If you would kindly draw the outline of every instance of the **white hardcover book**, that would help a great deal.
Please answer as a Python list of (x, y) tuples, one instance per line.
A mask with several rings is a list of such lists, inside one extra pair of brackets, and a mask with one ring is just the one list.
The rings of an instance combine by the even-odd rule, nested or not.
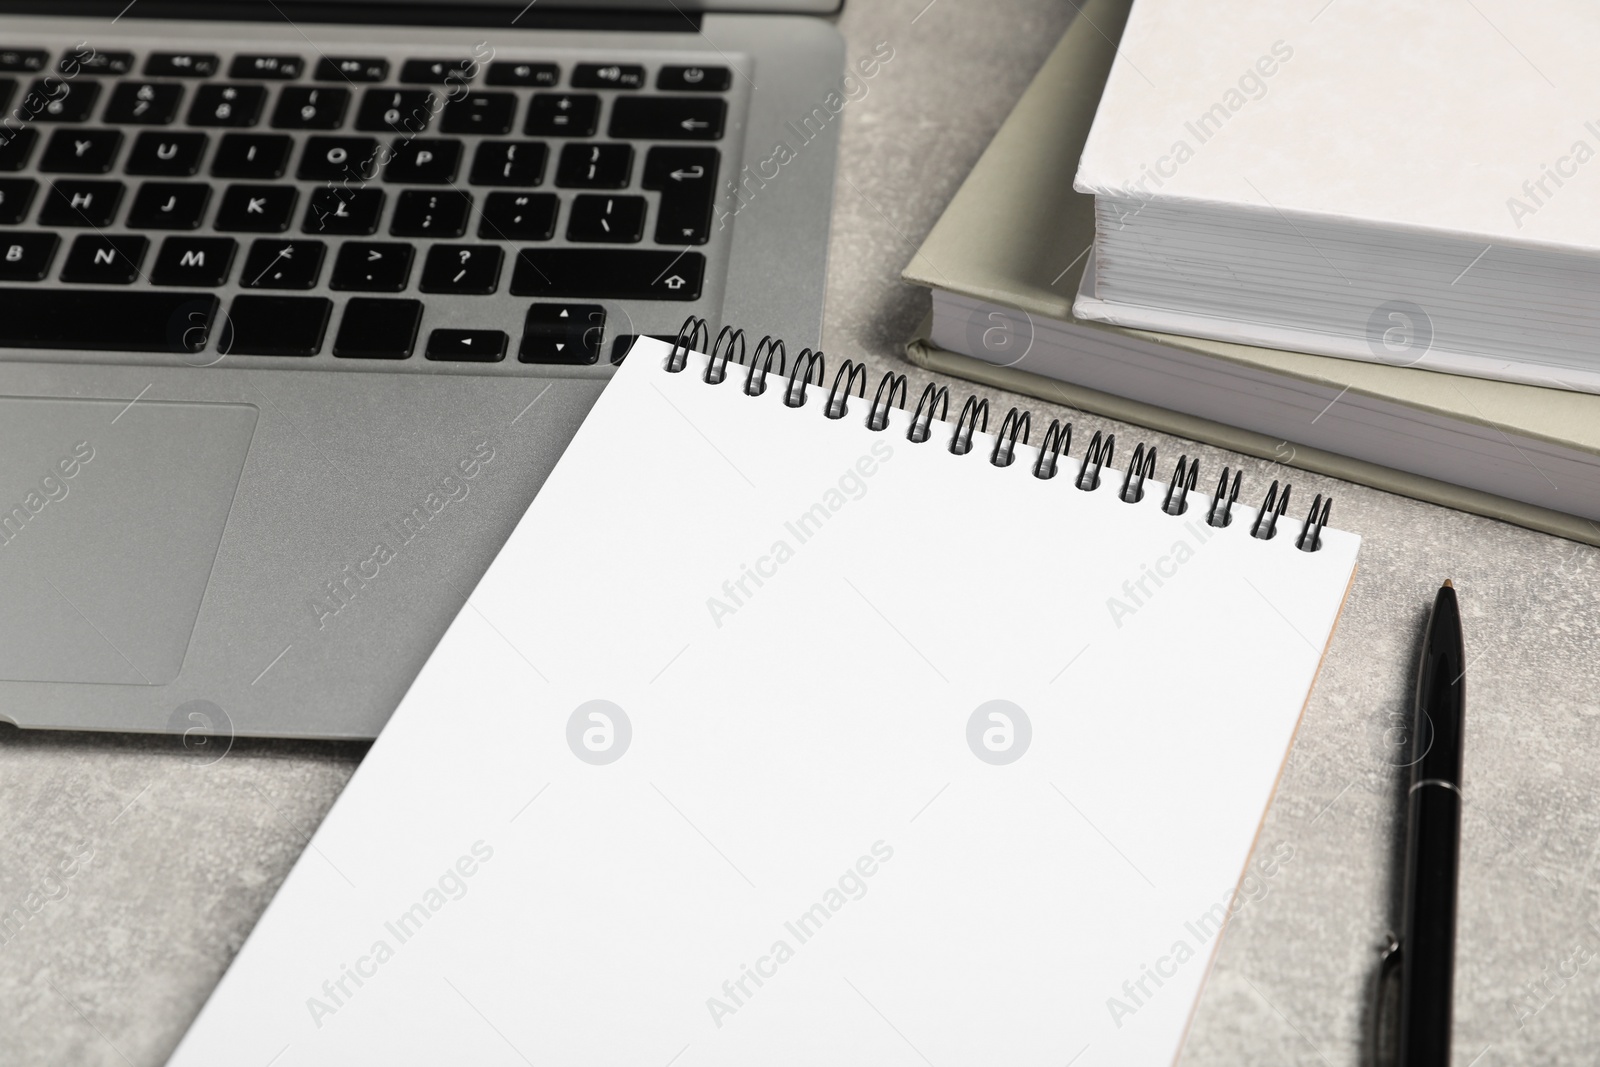
[(1241, 499), (1224, 528), (1205, 488), (1173, 494), (1155, 477), (1125, 479), (1126, 461), (1086, 467), (1082, 437), (1061, 456), (999, 436), (959, 427), (855, 395), (832, 420), (827, 384), (813, 384), (798, 408), (794, 381), (733, 364), (721, 384), (706, 358), (641, 338), (308, 847), (171, 1061), (174, 1066), (355, 1064), (596, 1065), (1169, 1064), (1177, 1053), (1225, 922), (1283, 859), (1269, 842), (1250, 855), (1354, 568), (1359, 538), (1283, 516), (1272, 539)]
[(1172, 0), (1136, 0), (1076, 175), (1075, 188), (1097, 196), (1097, 263), (1093, 295), (1074, 306), (1078, 315), (1122, 325), (1600, 392), (1600, 311), (1592, 297), (1600, 278), (1600, 78), (1589, 49), (1600, 36), (1600, 9), (1581, 0), (1398, 5), (1366, 0), (1279, 5), (1230, 0), (1202, 5)]

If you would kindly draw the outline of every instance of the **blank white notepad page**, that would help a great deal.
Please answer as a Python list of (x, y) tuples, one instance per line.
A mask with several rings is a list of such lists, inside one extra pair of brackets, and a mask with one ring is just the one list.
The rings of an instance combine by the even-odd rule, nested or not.
[(1137, 505), (1118, 500), (1123, 458), (1093, 493), (1075, 489), (1081, 442), (1051, 480), (1035, 479), (1030, 448), (1004, 469), (989, 464), (992, 437), (952, 456), (948, 423), (914, 444), (899, 410), (878, 433), (864, 426), (871, 395), (829, 421), (822, 388), (791, 410), (776, 375), (762, 397), (743, 395), (744, 367), (708, 386), (699, 355), (679, 374), (664, 370), (668, 345), (640, 340), (274, 900), (172, 1062), (306, 1064), (893, 1065), (1169, 1063), (1175, 1056), (1352, 573), (1359, 539), (1330, 528), (1314, 554), (1295, 550), (1300, 515), (1286, 517), (1271, 542), (1248, 536), (1254, 513), (1240, 504), (1228, 529), (1205, 526), (1206, 492), (1193, 493), (1186, 517), (1163, 515), (1156, 482)]

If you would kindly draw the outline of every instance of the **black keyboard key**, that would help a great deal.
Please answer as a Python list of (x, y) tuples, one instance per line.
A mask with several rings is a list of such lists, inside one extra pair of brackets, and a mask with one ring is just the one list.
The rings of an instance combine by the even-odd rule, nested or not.
[(226, 283), (236, 251), (237, 244), (232, 238), (175, 236), (165, 239), (150, 271), (150, 283), (160, 286), (186, 286), (217, 287)]
[(316, 136), (307, 138), (297, 174), (301, 180), (340, 182), (364, 182), (376, 177), (382, 152), (377, 139), (362, 137), (330, 137)]
[(357, 297), (347, 301), (339, 331), (334, 343), (333, 354), (337, 358), (408, 359), (414, 350), (423, 309), (421, 301)]
[(0, 110), (10, 104), (12, 97), (15, 95), (18, 83), (15, 79), (9, 78), (0, 78)]
[(229, 77), (236, 79), (259, 80), (295, 80), (302, 74), (304, 65), (301, 56), (246, 54), (236, 56), (230, 66)]
[(535, 141), (483, 141), (476, 148), (469, 181), (476, 185), (519, 186), (536, 186), (541, 184), (548, 151), (546, 144)]
[(275, 180), (284, 174), (293, 146), (293, 140), (289, 135), (228, 133), (222, 136), (210, 171), (215, 177)]
[(218, 351), (230, 354), (311, 357), (320, 351), (332, 308), (332, 302), (327, 298), (241, 295), (234, 298), (220, 332)]
[(278, 96), (278, 104), (272, 111), (272, 124), (280, 130), (336, 130), (344, 124), (344, 113), (350, 106), (350, 90), (327, 90), (308, 85), (286, 85)]
[(85, 234), (76, 238), (62, 269), (61, 281), (72, 283), (113, 284), (129, 285), (139, 277), (139, 270), (148, 247), (148, 240), (142, 236)]
[(476, 92), (448, 102), (443, 111), (441, 130), (446, 133), (497, 135), (509, 133), (513, 126), (517, 103), (514, 93)]
[(705, 269), (705, 256), (692, 252), (603, 249), (559, 249), (529, 248), (519, 250), (509, 291), (514, 295), (544, 298), (577, 296), (691, 301), (699, 298)]
[(425, 190), (408, 190), (399, 194), (389, 232), (396, 236), (419, 237), (456, 237), (463, 234), (472, 209), (472, 198), (469, 194), (456, 190), (429, 191)]
[(208, 135), (194, 132), (163, 132), (147, 131), (140, 134), (136, 140), (124, 168), (129, 175), (188, 177), (196, 173), (208, 142)]
[(563, 147), (556, 173), (555, 183), (561, 187), (598, 188), (622, 188), (628, 185), (632, 167), (633, 147), (626, 144), (569, 144)]
[(23, 221), (36, 195), (38, 184), (33, 178), (12, 178), (0, 180), (0, 225), (17, 225)]
[(634, 196), (611, 196), (590, 194), (575, 197), (569, 216), (567, 240), (577, 242), (636, 243), (642, 238), (647, 205), (646, 198)]
[(200, 183), (161, 183), (149, 182), (140, 187), (129, 210), (126, 223), (129, 228), (146, 229), (190, 230), (199, 229), (211, 194), (211, 186)]
[(111, 181), (62, 180), (54, 182), (46, 196), (38, 221), (41, 225), (103, 228), (111, 225), (124, 192), (123, 183)]
[(468, 329), (436, 329), (431, 332), (425, 354), (428, 360), (478, 362), (498, 362), (504, 359), (507, 341), (506, 333), (498, 330)]
[(281, 185), (232, 185), (225, 191), (213, 226), (219, 231), (275, 233), (286, 231), (292, 218), (298, 194), (294, 187)]
[(518, 357), (520, 362), (585, 365), (597, 362), (603, 341), (606, 312), (600, 304), (532, 304), (526, 314), (523, 334)]
[(205, 346), (208, 327), (217, 314), (217, 299), (209, 293), (156, 291), (80, 290), (49, 287), (41, 288), (0, 289), (0, 347), (155, 352), (194, 352)]
[(521, 193), (499, 192), (486, 196), (478, 232), (479, 238), (502, 241), (547, 240), (553, 235), (559, 202), (555, 193)]
[(662, 66), (658, 73), (656, 87), (661, 90), (670, 91), (724, 92), (731, 86), (732, 74), (727, 66)]
[(709, 239), (720, 159), (719, 150), (712, 148), (686, 147), (653, 147), (648, 152), (642, 175), (643, 189), (661, 191), (661, 197), (654, 238), (657, 243), (678, 245), (703, 244)]
[(249, 288), (287, 289), (311, 289), (317, 284), (326, 249), (322, 241), (260, 239), (254, 241), (241, 272), (239, 285)]
[(115, 86), (102, 117), (102, 121), (116, 124), (167, 125), (175, 120), (182, 100), (184, 89), (181, 84), (146, 82), (121, 82)]
[(490, 86), (549, 87), (559, 84), (560, 70), (558, 65), (549, 63), (499, 61), (489, 64), (486, 81)]
[(554, 94), (536, 93), (531, 96), (529, 109), (524, 125), (524, 134), (538, 136), (588, 137), (593, 135), (597, 128), (601, 98), (593, 94)]
[(44, 70), (49, 62), (49, 53), (43, 50), (17, 49), (0, 50), (0, 71), (7, 72), (35, 73)]
[(304, 86), (288, 86), (282, 89), (272, 115), (271, 123), (275, 128), (334, 130), (342, 125), (351, 97), (347, 89)]
[(38, 138), (38, 132), (30, 128), (11, 130), (0, 127), (0, 171), (15, 171), (23, 169), (27, 165)]
[[(610, 361), (611, 365), (621, 365), (640, 335), (628, 333), (616, 336), (613, 340)], [(670, 344), (675, 343), (676, 335), (646, 335)]]
[(48, 271), (59, 243), (59, 237), (52, 233), (35, 232), (31, 233), (11, 233), (0, 235), (0, 280), (13, 281), (41, 281)]
[(51, 173), (104, 174), (111, 170), (121, 145), (122, 135), (119, 131), (106, 129), (58, 129), (53, 133), (39, 162), (39, 170)]
[(84, 44), (81, 44), (62, 56), (57, 65), (58, 72), (69, 77), (80, 75), (123, 75), (132, 71), (135, 57), (129, 52), (100, 52)]
[(463, 152), (462, 141), (450, 139), (414, 139), (397, 141), (394, 145), (389, 159), (383, 169), (384, 180), (391, 182), (414, 184), (450, 184), (455, 179)]
[(624, 139), (673, 140), (717, 140), (723, 135), (727, 106), (723, 99), (711, 97), (679, 97), (647, 96), (641, 97), (618, 98), (613, 109), (608, 131), (610, 137)]
[(411, 245), (402, 243), (378, 243), (348, 242), (340, 247), (329, 284), (333, 290), (379, 292), (401, 292), (408, 283), (414, 252)]
[(429, 250), (419, 282), (421, 292), (483, 295), (492, 293), (497, 289), (504, 251), (497, 245), (434, 245)]
[(575, 65), (571, 84), (577, 88), (637, 89), (643, 87), (645, 80), (644, 67), (637, 65), (600, 64), (589, 63)]
[(354, 123), (358, 130), (415, 134), (426, 131), (438, 102), (435, 94), (427, 90), (368, 89), (364, 94)]
[(101, 91), (100, 83), (88, 81), (65, 82), (57, 78), (48, 78), (34, 82), (17, 107), (18, 117), (25, 122), (29, 118), (39, 122), (82, 122), (86, 120), (97, 102)]
[(411, 84), (441, 85), (451, 83), (470, 81), (475, 76), (477, 65), (471, 58), (465, 59), (411, 59), (403, 63), (399, 77), (399, 82)]
[(248, 127), (257, 124), (268, 93), (262, 85), (206, 84), (198, 87), (187, 117), (188, 124), (197, 126)]
[(349, 82), (382, 82), (388, 77), (390, 66), (386, 59), (374, 57), (325, 57), (318, 63), (314, 77), (320, 81)]
[(183, 77), (206, 78), (214, 76), (220, 68), (220, 58), (214, 53), (183, 52), (160, 52), (150, 54), (145, 63), (144, 72), (147, 76), (162, 77)]
[(376, 232), (386, 196), (381, 189), (360, 188), (322, 187), (311, 191), (302, 228), (304, 233), (335, 235), (369, 235)]
[(679, 147), (661, 146), (652, 148), (648, 151), (641, 179), (642, 188), (649, 190), (665, 191), (700, 186), (711, 192), (714, 186), (720, 161), (719, 149), (703, 147)]

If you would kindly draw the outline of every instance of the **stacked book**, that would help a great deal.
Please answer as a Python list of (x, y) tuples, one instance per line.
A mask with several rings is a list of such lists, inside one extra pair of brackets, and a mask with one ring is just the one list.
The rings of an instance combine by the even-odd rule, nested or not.
[[(1600, 162), (1600, 112), (1586, 116), (1564, 91), (1596, 82), (1581, 45), (1600, 33), (1600, 13), (1570, 0), (1507, 10), (1521, 53), (1471, 9), (1341, 0), (1310, 22), (1240, 0), (1195, 9), (1171, 0), (1089, 0), (904, 274), (934, 291), (931, 322), (908, 349), (916, 363), (1234, 449), (1600, 545), (1600, 291)], [(1373, 35), (1411, 43), (1374, 66)]]

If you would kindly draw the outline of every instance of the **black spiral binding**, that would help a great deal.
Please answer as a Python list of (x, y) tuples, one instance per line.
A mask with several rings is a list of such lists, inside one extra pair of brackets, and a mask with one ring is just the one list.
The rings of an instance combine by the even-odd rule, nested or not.
[[(747, 372), (744, 393), (750, 396), (758, 396), (764, 394), (766, 387), (766, 380), (772, 368), (772, 362), (775, 356), (778, 362), (778, 375), (782, 376), (786, 368), (786, 349), (783, 341), (764, 336), (753, 353)], [(755, 378), (757, 363), (761, 362), (761, 371), (759, 379)]]
[[(761, 396), (774, 369), (783, 382), (783, 403), (792, 409), (806, 405), (808, 387), (826, 381), (824, 353), (807, 348), (795, 356), (791, 371), (784, 342), (765, 335), (757, 344), (747, 363), (744, 331), (725, 326), (712, 343), (705, 319), (690, 316), (679, 330), (664, 368), (672, 374), (685, 370), (690, 352), (710, 350), (702, 381), (715, 386), (727, 379), (729, 362), (747, 365), (743, 391), (748, 396)], [(824, 416), (835, 421), (847, 417), (851, 395), (865, 400), (868, 373), (864, 364), (846, 360), (838, 369), (824, 403)], [(934, 421), (946, 422), (950, 406), (949, 387), (929, 383), (920, 396), (905, 437), (913, 443), (925, 443), (932, 438)], [(1116, 436), (1094, 431), (1072, 482), (1079, 491), (1094, 491), (1101, 485), (1103, 471), (1113, 466)], [(987, 461), (1000, 468), (1012, 466), (1018, 445), (1028, 445), (1032, 413), (1012, 407), (1002, 422)], [(964, 402), (947, 447), (952, 454), (963, 457), (972, 451), (974, 434), (988, 432), (989, 401), (972, 395)], [(905, 410), (908, 392), (905, 374), (884, 373), (864, 420), (869, 430), (886, 430), (891, 408)], [(1031, 474), (1045, 481), (1056, 477), (1062, 457), (1069, 455), (1073, 424), (1053, 419), (1043, 438)], [(1154, 477), (1157, 464), (1156, 448), (1139, 442), (1133, 449), (1116, 495), (1129, 504), (1142, 502), (1146, 480)], [(1188, 512), (1188, 498), (1199, 482), (1199, 460), (1179, 457), (1159, 507), (1166, 516), (1182, 516)], [(1268, 541), (1276, 536), (1278, 520), (1287, 513), (1292, 486), (1274, 480), (1249, 530), (1251, 538)], [(1207, 526), (1228, 527), (1241, 489), (1242, 472), (1224, 467), (1205, 512)], [(1331, 517), (1332, 498), (1317, 494), (1293, 543), (1299, 551), (1316, 552), (1322, 547), (1322, 534)]]
[[(888, 373), (881, 380), (866, 422), (868, 428), (875, 431), (883, 431), (887, 426), (889, 410), (895, 405), (895, 398), (897, 394), (900, 400), (899, 407), (904, 410), (907, 392), (907, 376)], [(887, 402), (883, 399), (887, 389), (888, 396)]]

